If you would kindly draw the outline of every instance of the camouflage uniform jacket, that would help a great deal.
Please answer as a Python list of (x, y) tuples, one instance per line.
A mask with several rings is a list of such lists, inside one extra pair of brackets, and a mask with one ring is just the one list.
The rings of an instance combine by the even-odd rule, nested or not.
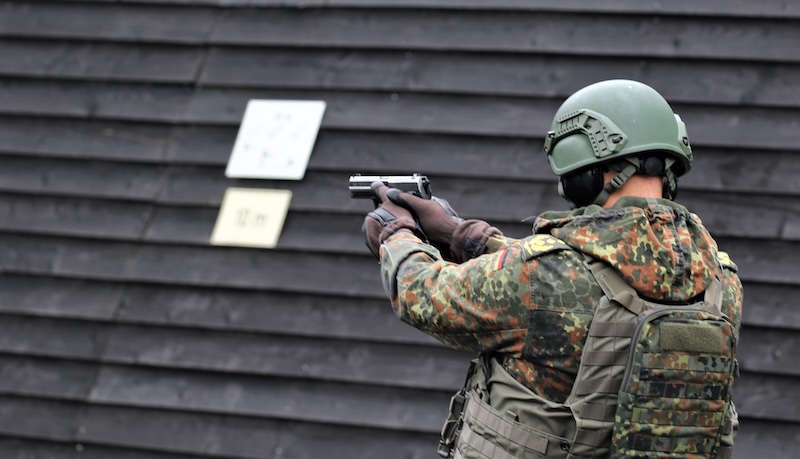
[(509, 240), (507, 247), (460, 264), (445, 262), (434, 247), (423, 243), (406, 230), (387, 238), (381, 249), (382, 278), (396, 314), (405, 322), (435, 337), (450, 347), (478, 352), (492, 352), (512, 376), (540, 396), (562, 403), (569, 394), (574, 381), (594, 308), (603, 294), (585, 264), (585, 254), (612, 265), (640, 295), (657, 302), (687, 302), (702, 294), (714, 276), (724, 269), (724, 294), (723, 311), (732, 321), (738, 334), (742, 303), (742, 288), (733, 263), (720, 251), (698, 217), (680, 205), (667, 200), (624, 197), (608, 210), (594, 205), (566, 212), (545, 212), (534, 223), (534, 235), (520, 240)]

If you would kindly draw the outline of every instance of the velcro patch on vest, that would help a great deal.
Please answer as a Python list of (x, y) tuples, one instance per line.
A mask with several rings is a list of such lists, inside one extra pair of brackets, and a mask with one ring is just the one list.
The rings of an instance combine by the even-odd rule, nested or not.
[(545, 234), (538, 234), (527, 238), (523, 242), (522, 249), (522, 258), (526, 261), (539, 256), (543, 254), (559, 250), (569, 249), (569, 246), (557, 238), (553, 236)]
[(732, 261), (729, 255), (725, 252), (719, 251), (717, 255), (719, 261), (722, 266), (734, 272), (738, 272), (738, 268), (736, 264)]
[(662, 351), (679, 351), (710, 354), (723, 354), (725, 350), (723, 333), (720, 327), (706, 324), (694, 323), (670, 322), (662, 322), (659, 326), (659, 346)]

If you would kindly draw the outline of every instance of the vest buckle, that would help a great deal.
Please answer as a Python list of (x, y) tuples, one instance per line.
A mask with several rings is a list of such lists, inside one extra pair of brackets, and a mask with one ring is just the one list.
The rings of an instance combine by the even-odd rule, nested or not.
[(440, 441), (437, 448), (437, 454), (443, 458), (449, 458), (453, 456), (453, 450), (455, 446), (455, 442), (460, 432), (463, 420), (462, 418), (467, 399), (465, 389), (462, 388), (451, 398), (448, 411), (448, 416), (442, 428)]

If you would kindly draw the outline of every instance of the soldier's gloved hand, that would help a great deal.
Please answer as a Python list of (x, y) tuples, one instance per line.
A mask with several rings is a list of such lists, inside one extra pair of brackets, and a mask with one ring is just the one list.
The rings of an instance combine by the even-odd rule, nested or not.
[(434, 196), (429, 200), (423, 199), (409, 193), (405, 193), (395, 189), (390, 189), (387, 193), (388, 198), (393, 202), (410, 210), (431, 242), (444, 252), (449, 252), (449, 256), (444, 257), (460, 263), (483, 254), (488, 240), (492, 236), (502, 236), (502, 232), (498, 229), (481, 220), (465, 220), (459, 217), (455, 211), (446, 200)]
[(365, 239), (366, 245), (375, 256), (379, 258), (379, 248), (381, 243), (390, 236), (401, 229), (408, 229), (425, 241), (425, 236), (415, 221), (409, 210), (390, 201), (387, 197), (388, 188), (383, 182), (374, 182), (371, 186), (376, 197), (376, 209), (368, 213), (363, 222), (362, 229)]

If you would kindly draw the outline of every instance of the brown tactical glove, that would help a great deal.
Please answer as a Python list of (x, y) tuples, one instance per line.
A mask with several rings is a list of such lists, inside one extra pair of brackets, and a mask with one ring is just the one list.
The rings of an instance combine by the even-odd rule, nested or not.
[(375, 201), (376, 209), (368, 213), (361, 228), (365, 238), (366, 245), (375, 256), (379, 257), (379, 248), (381, 243), (390, 236), (401, 229), (408, 229), (425, 241), (425, 236), (416, 223), (410, 211), (390, 201), (386, 195), (389, 188), (381, 182), (374, 182), (371, 186), (376, 197)]
[(395, 189), (388, 189), (387, 196), (391, 201), (410, 210), (424, 232), (432, 243), (442, 252), (446, 259), (460, 263), (479, 256), (484, 253), (488, 239), (492, 236), (502, 236), (502, 232), (498, 229), (481, 220), (465, 220), (459, 217), (446, 200), (434, 196), (429, 200), (420, 198), (409, 193), (405, 193)]

